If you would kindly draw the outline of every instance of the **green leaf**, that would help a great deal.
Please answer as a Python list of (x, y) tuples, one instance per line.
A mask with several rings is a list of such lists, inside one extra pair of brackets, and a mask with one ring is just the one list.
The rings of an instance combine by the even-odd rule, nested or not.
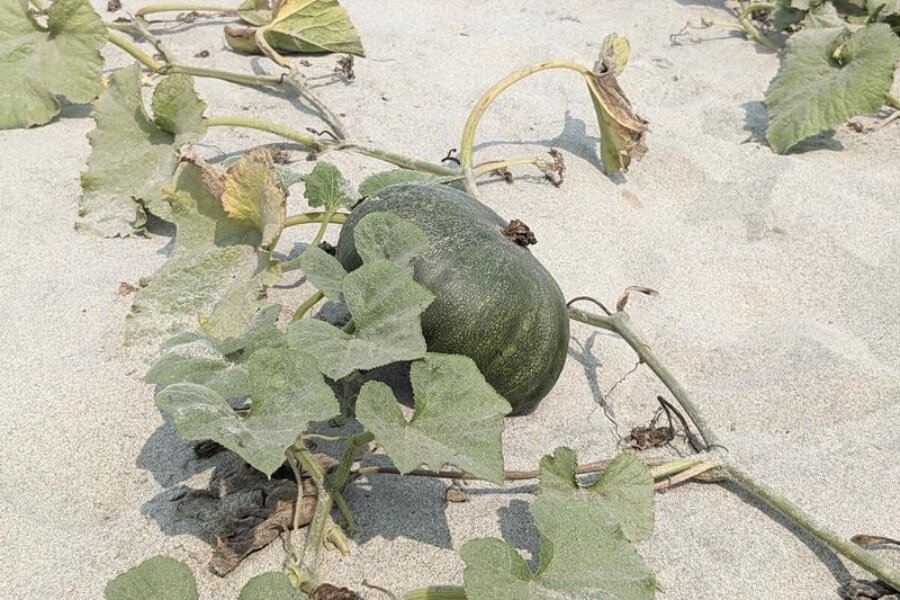
[(266, 24), (271, 21), (272, 15), (272, 11), (269, 0), (245, 0), (238, 6), (237, 11), (239, 18), (248, 23), (255, 26), (261, 26)]
[(250, 579), (241, 591), (238, 600), (305, 600), (306, 596), (302, 594), (292, 586), (290, 580), (286, 574), (279, 572), (272, 572), (258, 575)]
[(655, 578), (619, 530), (607, 528), (596, 506), (589, 503), (575, 502), (556, 495), (540, 495), (530, 504), (540, 541), (540, 560), (537, 572), (533, 573), (515, 549), (498, 539), (480, 539), (467, 542), (460, 551), (466, 565), (464, 573), (466, 597), (470, 600), (494, 600), (502, 598), (521, 600), (545, 600), (552, 598), (647, 600), (654, 598), (658, 586)]
[(383, 189), (391, 186), (405, 183), (420, 182), (436, 182), (437, 178), (434, 175), (417, 171), (405, 169), (394, 169), (373, 174), (365, 179), (359, 186), (359, 194), (363, 197), (367, 197), (375, 194)]
[(338, 380), (356, 370), (367, 370), (399, 361), (416, 359), (425, 355), (427, 348), (421, 329), (421, 315), (434, 298), (429, 291), (415, 282), (410, 274), (397, 265), (387, 261), (376, 261), (364, 265), (346, 276), (343, 283), (343, 296), (355, 325), (355, 334), (349, 334), (326, 322), (314, 319), (301, 319), (291, 324), (287, 335), (292, 347), (308, 352), (315, 357), (322, 372), (331, 379)]
[(271, 305), (260, 311), (253, 318), (246, 331), (237, 336), (222, 340), (215, 339), (203, 333), (184, 332), (162, 343), (160, 355), (145, 375), (145, 382), (163, 387), (178, 383), (189, 383), (202, 384), (227, 398), (245, 397), (250, 395), (249, 374), (241, 362), (259, 348), (286, 346), (285, 336), (275, 325), (281, 306)]
[(157, 341), (183, 331), (195, 329), (199, 319), (206, 333), (221, 340), (242, 333), (253, 316), (264, 304), (264, 289), (279, 279), (278, 263), (272, 263), (268, 252), (258, 250), (262, 235), (256, 228), (228, 218), (218, 199), (207, 189), (201, 169), (195, 163), (183, 162), (176, 173), (175, 189), (168, 191), (167, 198), (172, 208), (171, 218), (177, 229), (170, 258), (135, 295), (131, 312), (126, 323), (126, 343), (131, 344), (147, 341)]
[(893, 79), (893, 74), (900, 56), (900, 41), (887, 24), (872, 24), (852, 33), (843, 28), (805, 30), (794, 34), (788, 41), (782, 64), (766, 95), (766, 102), (771, 115), (766, 138), (777, 153), (785, 153), (799, 142), (859, 115), (873, 113), (883, 105)]
[(792, 0), (776, 0), (776, 5), (772, 15), (773, 26), (777, 29), (782, 30), (803, 20), (806, 14), (806, 8), (798, 8), (794, 6)]
[(57, 0), (51, 4), (47, 12), (47, 26), (40, 25), (31, 14), (26, 0), (0, 0), (0, 129), (23, 128), (47, 123), (59, 113), (61, 105), (57, 97), (63, 97), (72, 102), (85, 103), (95, 98), (100, 89), (103, 59), (99, 51), (107, 42), (107, 32), (102, 20), (93, 9), (88, 0)]
[(369, 381), (362, 387), (356, 405), (356, 418), (368, 430), (374, 434), (400, 472), (405, 474), (423, 465), (436, 469), (450, 465), (499, 485), (504, 481), (502, 442), (503, 417), (511, 411), (509, 403), (488, 384), (473, 361), (466, 356), (430, 354), (412, 364), (410, 376), (415, 400), (415, 412), (411, 420), (407, 422), (390, 388), (382, 382)]
[(267, 248), (273, 247), (277, 241), (283, 228), (286, 217), (286, 197), (273, 167), (272, 153), (264, 149), (255, 149), (242, 156), (238, 163), (228, 170), (224, 182), (224, 189), (221, 199), (225, 212), (232, 219), (257, 229), (262, 234), (261, 245)]
[(359, 255), (365, 263), (380, 260), (388, 260), (410, 271), (412, 262), (428, 249), (428, 239), (421, 228), (395, 215), (384, 212), (375, 212), (367, 215), (358, 222), (353, 231), (354, 244)]
[(330, 301), (344, 303), (343, 290), (343, 283), (347, 274), (340, 262), (332, 255), (317, 247), (309, 247), (301, 256), (299, 260), (300, 268), (312, 284)]
[(289, 52), (314, 53), (325, 52), (353, 54), (364, 57), (364, 51), (360, 38), (345, 9), (341, 7), (337, 0), (286, 0), (279, 4), (273, 19), (266, 27), (266, 39), (277, 49)]
[(143, 229), (146, 218), (145, 207), (161, 218), (170, 218), (170, 208), (163, 198), (163, 187), (169, 184), (179, 160), (178, 150), (183, 144), (201, 139), (205, 131), (205, 121), (202, 116), (205, 105), (194, 92), (192, 78), (181, 74), (169, 76), (158, 85), (154, 93), (153, 105), (160, 113), (156, 120), (150, 118), (144, 109), (140, 81), (140, 66), (136, 65), (111, 73), (108, 87), (95, 103), (93, 114), (97, 126), (88, 136), (92, 148), (87, 171), (81, 175), (82, 195), (76, 229), (108, 237), (126, 236)]
[(160, 555), (146, 560), (139, 565), (121, 574), (107, 584), (104, 595), (107, 600), (197, 600), (199, 596), (194, 577), (186, 565), (172, 558)]
[(347, 180), (345, 180), (338, 169), (330, 163), (319, 161), (310, 174), (306, 177), (304, 195), (310, 207), (323, 207), (325, 211), (333, 212), (342, 207), (352, 207), (358, 197)]
[(339, 414), (338, 403), (331, 388), (326, 384), (313, 359), (304, 353), (283, 347), (258, 349), (247, 361), (252, 403), (250, 411), (245, 414), (234, 411), (225, 397), (208, 387), (190, 383), (181, 383), (168, 386), (155, 397), (161, 411), (171, 418), (182, 437), (195, 440), (210, 439), (233, 451), (254, 467), (269, 476), (283, 464), (285, 451), (308, 426), (310, 422), (327, 420)]
[(819, 6), (813, 8), (807, 12), (801, 22), (801, 26), (808, 29), (815, 28), (826, 28), (843, 27), (845, 22), (838, 13), (833, 4), (829, 3), (824, 3)]
[(540, 463), (540, 494), (559, 494), (574, 501), (581, 501), (595, 504), (600, 510), (610, 528), (620, 526), (625, 536), (632, 541), (646, 540), (652, 532), (654, 523), (654, 502), (653, 479), (646, 465), (632, 454), (625, 454), (614, 459), (603, 471), (600, 477), (589, 486), (581, 486), (576, 477), (577, 458), (574, 451), (561, 446), (551, 455), (544, 456)]

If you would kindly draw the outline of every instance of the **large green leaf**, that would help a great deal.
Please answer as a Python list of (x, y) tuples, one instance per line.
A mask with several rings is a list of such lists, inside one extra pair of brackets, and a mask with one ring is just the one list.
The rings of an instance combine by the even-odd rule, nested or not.
[[(314, 53), (324, 52), (353, 54), (364, 57), (364, 51), (360, 38), (345, 9), (335, 0), (285, 0), (280, 3), (272, 21), (265, 26), (267, 41), (277, 49), (289, 52)], [(242, 18), (259, 18), (259, 13), (245, 13)]]
[(632, 541), (640, 541), (648, 538), (652, 532), (654, 523), (654, 502), (653, 479), (646, 464), (631, 454), (624, 454), (613, 460), (604, 470), (599, 478), (589, 486), (581, 486), (576, 477), (577, 461), (575, 451), (562, 447), (556, 450), (553, 455), (547, 455), (540, 461), (540, 494), (558, 494), (572, 500), (592, 503), (598, 506), (610, 528), (620, 526), (626, 537)]
[(329, 162), (319, 161), (305, 180), (304, 196), (311, 207), (321, 207), (328, 212), (334, 212), (341, 207), (350, 208), (358, 198), (358, 195), (336, 167)]
[(887, 24), (870, 24), (852, 34), (844, 28), (812, 29), (795, 33), (788, 42), (782, 64), (766, 95), (766, 102), (771, 116), (766, 138), (777, 153), (785, 153), (800, 141), (846, 121), (854, 116), (876, 112), (883, 104), (893, 80), (894, 71), (900, 57), (900, 41)]
[(388, 260), (412, 272), (412, 261), (421, 256), (428, 248), (428, 239), (422, 229), (398, 216), (384, 212), (375, 212), (367, 215), (358, 222), (353, 230), (354, 242), (357, 252), (365, 263), (380, 260)]
[(501, 436), (503, 417), (511, 411), (509, 403), (492, 389), (472, 360), (467, 357), (454, 355), (430, 354), (412, 364), (410, 374), (415, 401), (415, 413), (408, 423), (404, 417), (391, 389), (381, 382), (367, 382), (361, 389), (356, 406), (356, 418), (374, 435), (402, 474), (424, 465), (438, 469), (448, 464), (502, 486), (504, 471)]
[(199, 596), (194, 577), (186, 565), (167, 556), (156, 556), (146, 560), (139, 565), (121, 574), (107, 584), (104, 595), (107, 600), (197, 600)]
[(335, 302), (343, 302), (343, 284), (347, 274), (340, 262), (332, 255), (317, 247), (309, 247), (301, 256), (299, 260), (300, 268), (312, 284), (329, 300)]
[(415, 282), (410, 274), (401, 267), (389, 261), (380, 260), (365, 264), (345, 277), (343, 281), (343, 296), (353, 320), (355, 331), (351, 334), (323, 321), (315, 319), (302, 319), (291, 324), (288, 334), (290, 345), (314, 355), (323, 373), (336, 381), (356, 370), (368, 370), (398, 361), (413, 360), (424, 356), (427, 350), (421, 327), (421, 315), (434, 298), (433, 294)]
[(191, 383), (178, 383), (166, 387), (155, 397), (160, 410), (171, 418), (182, 437), (197, 440), (212, 440), (235, 452), (251, 465), (267, 475), (271, 474), (283, 464), (285, 457), (284, 452), (308, 426), (310, 422), (328, 420), (340, 412), (337, 399), (317, 368), (314, 360), (304, 353), (284, 347), (261, 348), (252, 353), (245, 363), (249, 374), (251, 409), (246, 413), (235, 412), (225, 397), (208, 387)]
[(47, 11), (47, 26), (40, 25), (28, 10), (28, 2), (24, 0), (0, 0), (0, 130), (46, 124), (60, 112), (59, 96), (76, 103), (88, 102), (95, 98), (100, 89), (103, 60), (99, 50), (106, 44), (107, 33), (103, 22), (87, 0), (55, 0)]
[(285, 336), (275, 325), (281, 306), (271, 305), (260, 311), (252, 320), (246, 331), (235, 337), (219, 340), (202, 333), (187, 332), (179, 334), (162, 344), (160, 355), (145, 375), (145, 381), (164, 387), (178, 383), (191, 383), (202, 384), (227, 398), (245, 397), (250, 394), (249, 374), (241, 362), (256, 350), (265, 347), (278, 347), (286, 345)]
[(186, 330), (195, 329), (199, 319), (204, 331), (219, 339), (233, 337), (244, 331), (254, 314), (264, 305), (264, 289), (278, 280), (280, 276), (278, 265), (270, 260), (269, 253), (258, 249), (262, 238), (259, 230), (254, 226), (228, 218), (219, 201), (207, 188), (200, 169), (195, 163), (183, 162), (177, 171), (175, 188), (167, 193), (167, 198), (172, 208), (171, 218), (177, 227), (173, 250), (169, 259), (136, 294), (126, 325), (126, 341), (131, 344), (143, 341), (157, 341)]
[(467, 542), (460, 551), (466, 565), (464, 574), (466, 595), (469, 600), (515, 599), (520, 600), (574, 599), (585, 600), (646, 600), (654, 598), (658, 586), (654, 577), (619, 529), (608, 528), (597, 506), (591, 503), (573, 501), (562, 496), (541, 494), (530, 504), (540, 541), (540, 559), (537, 572), (532, 572), (525, 561), (513, 547), (498, 539), (480, 539)]
[(153, 106), (157, 114), (155, 120), (147, 114), (142, 101), (139, 65), (115, 71), (110, 77), (109, 86), (95, 103), (93, 115), (97, 127), (88, 135), (92, 148), (87, 171), (80, 176), (83, 192), (76, 226), (79, 230), (109, 237), (130, 235), (142, 229), (146, 220), (145, 209), (163, 218), (170, 218), (169, 206), (163, 199), (163, 187), (170, 183), (179, 160), (178, 150), (183, 144), (203, 138), (206, 127), (203, 112), (206, 105), (197, 97), (191, 76), (177, 74), (164, 78), (154, 91)]
[(304, 600), (308, 597), (293, 587), (290, 580), (286, 574), (281, 572), (271, 572), (258, 575), (250, 579), (241, 590), (238, 600)]

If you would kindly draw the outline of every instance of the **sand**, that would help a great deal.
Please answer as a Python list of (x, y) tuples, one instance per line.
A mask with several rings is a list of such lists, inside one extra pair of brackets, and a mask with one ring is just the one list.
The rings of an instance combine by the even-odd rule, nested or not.
[[(568, 167), (565, 185), (556, 190), (525, 169), (511, 186), (498, 181), (481, 186), (482, 198), (503, 216), (525, 220), (538, 235), (534, 252), (554, 274), (567, 296), (589, 293), (611, 303), (627, 285), (647, 285), (661, 292), (657, 299), (636, 299), (630, 306), (634, 321), (697, 398), (734, 460), (844, 536), (865, 532), (899, 537), (900, 419), (900, 214), (899, 123), (862, 135), (845, 127), (805, 144), (792, 156), (776, 156), (761, 142), (766, 120), (762, 99), (778, 59), (730, 30), (694, 31), (673, 46), (668, 37), (687, 21), (727, 16), (715, 3), (666, 0), (597, 2), (346, 0), (370, 55), (357, 63), (358, 81), (317, 90), (347, 118), (352, 137), (433, 161), (455, 148), (468, 110), (483, 90), (510, 71), (552, 57), (591, 63), (605, 34), (616, 31), (632, 40), (632, 60), (621, 80), (639, 113), (650, 121), (649, 154), (623, 178), (612, 181), (597, 171), (597, 133), (585, 89), (570, 73), (543, 73), (516, 87), (490, 110), (479, 131), (478, 157), (485, 160), (562, 149)], [(202, 598), (233, 598), (250, 576), (281, 565), (279, 544), (255, 555), (224, 580), (205, 571), (210, 546), (174, 521), (172, 499), (184, 483), (198, 487), (224, 457), (198, 462), (154, 407), (151, 388), (142, 383), (143, 356), (123, 349), (121, 332), (131, 300), (116, 293), (121, 281), (135, 282), (163, 263), (167, 236), (109, 241), (77, 234), (73, 226), (91, 122), (86, 108), (70, 107), (61, 120), (40, 129), (0, 132), (0, 248), (0, 399), (0, 598), (97, 600), (110, 577), (161, 552), (188, 562), (197, 574)], [(658, 496), (657, 531), (639, 548), (671, 599), (833, 598), (841, 582), (860, 573), (728, 487), (691, 484)], [(461, 582), (462, 562), (454, 551), (471, 538), (497, 535), (532, 555), (537, 541), (526, 508), (529, 495), (473, 486), (469, 503), (443, 506), (441, 483), (381, 477), (349, 494), (364, 531), (347, 559), (330, 552), (322, 569), (335, 582), (359, 588), (363, 578), (399, 592), (420, 585)], [(636, 361), (622, 341), (575, 325), (570, 359), (558, 384), (533, 416), (508, 423), (505, 435), (507, 467), (530, 469), (545, 452), (565, 443), (587, 461), (614, 455), (618, 438), (596, 402)], [(318, 124), (280, 96), (206, 80), (197, 83), (213, 114), (263, 116), (301, 127)], [(170, 45), (184, 59), (235, 70), (270, 68), (266, 63), (222, 51), (221, 21), (177, 26)], [(608, 399), (621, 433), (648, 421), (662, 386), (643, 368), (626, 378)], [(265, 134), (215, 130), (205, 139), (207, 153), (275, 141)], [(366, 158), (333, 157), (355, 182), (383, 166)], [(283, 288), (272, 293), (279, 301), (295, 302), (300, 290)], [(128, 64), (121, 53), (108, 49), (109, 69)], [(283, 251), (313, 234), (294, 230)], [(313, 71), (330, 70), (333, 59), (316, 58)], [(190, 58), (205, 48), (211, 57)], [(900, 564), (897, 552), (883, 558)]]

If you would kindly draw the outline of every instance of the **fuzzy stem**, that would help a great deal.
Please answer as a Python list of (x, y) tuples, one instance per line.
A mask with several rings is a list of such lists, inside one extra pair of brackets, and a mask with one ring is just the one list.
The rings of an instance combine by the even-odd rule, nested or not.
[(694, 457), (666, 463), (650, 468), (650, 473), (654, 480), (659, 479), (673, 475), (694, 467), (703, 462), (700, 458)]
[(741, 470), (729, 465), (725, 469), (730, 479), (739, 486), (778, 512), (797, 526), (819, 540), (839, 554), (850, 560), (896, 590), (900, 590), (900, 571), (881, 561), (876, 556), (857, 545), (842, 538), (828, 529), (816, 523), (798, 507), (782, 496), (755, 481)]
[(490, 161), (473, 166), (474, 177), (479, 177), (497, 170), (519, 165), (539, 165), (548, 161), (544, 158), (540, 157), (523, 157), (516, 159)]
[(308, 212), (294, 215), (287, 217), (284, 224), (284, 228), (292, 226), (316, 223), (321, 223), (327, 220), (329, 223), (342, 225), (346, 222), (349, 215), (342, 213), (314, 212)]
[(886, 103), (895, 109), (900, 110), (900, 98), (898, 98), (889, 93), (885, 93), (885, 99)]
[(135, 13), (135, 17), (143, 17), (150, 14), (169, 12), (186, 12), (195, 11), (210, 12), (227, 15), (237, 14), (235, 9), (213, 4), (171, 2), (167, 3), (152, 4), (144, 6)]
[(312, 106), (329, 126), (338, 139), (344, 141), (348, 136), (346, 128), (339, 116), (314, 94), (300, 77), (298, 73), (295, 72), (285, 76), (282, 83), (286, 86), (291, 87), (298, 95)]
[(721, 446), (716, 435), (702, 416), (699, 409), (687, 391), (672, 373), (659, 359), (636, 329), (631, 326), (628, 314), (624, 312), (618, 312), (611, 315), (601, 315), (573, 308), (569, 308), (569, 315), (570, 319), (614, 332), (625, 340), (638, 355), (642, 362), (646, 364), (670, 391), (676, 399), (689, 414), (694, 422), (708, 449), (717, 446)]
[(295, 458), (316, 483), (318, 494), (315, 510), (309, 529), (305, 544), (298, 559), (298, 566), (315, 582), (315, 576), (316, 564), (319, 552), (322, 547), (332, 505), (332, 499), (326, 488), (325, 473), (306, 446), (295, 446), (293, 452)]
[(762, 34), (752, 22), (751, 17), (753, 13), (773, 9), (774, 5), (766, 3), (754, 3), (745, 8), (738, 16), (738, 21), (743, 31), (751, 38), (775, 53), (781, 53), (781, 48)]
[(324, 294), (318, 290), (297, 307), (292, 317), (291, 322), (293, 322), (303, 318), (316, 304), (324, 298)]
[(416, 589), (408, 592), (403, 595), (399, 600), (466, 600), (467, 598), (464, 587), (458, 586), (431, 586), (429, 587)]
[(161, 39), (150, 31), (148, 23), (140, 16), (136, 15), (133, 21), (133, 27), (136, 32), (152, 44), (155, 48), (164, 58), (167, 64), (173, 64), (177, 62), (173, 54), (166, 48)]
[(271, 76), (245, 74), (181, 64), (173, 64), (167, 71), (167, 73), (182, 73), (198, 77), (218, 79), (242, 85), (257, 87), (273, 87), (279, 85), (280, 78)]
[(403, 168), (413, 170), (444, 176), (448, 176), (459, 175), (458, 171), (437, 164), (410, 158), (399, 154), (374, 148), (355, 142), (346, 142), (338, 145), (333, 148), (335, 150), (346, 150), (374, 158), (394, 165)]
[(322, 150), (322, 146), (318, 140), (308, 133), (299, 131), (277, 123), (249, 117), (211, 117), (206, 120), (207, 127), (239, 127), (253, 129), (274, 134), (297, 143), (307, 150), (316, 152)]
[(139, 47), (129, 40), (111, 31), (107, 31), (107, 37), (108, 41), (128, 53), (140, 63), (154, 72), (160, 73), (165, 70), (166, 65), (156, 60), (151, 56), (143, 51)]
[[(883, 563), (873, 555), (854, 544), (844, 540), (832, 532), (816, 523), (798, 507), (783, 497), (766, 488), (732, 465), (725, 463), (714, 465), (719, 467), (727, 474), (729, 479), (784, 516), (800, 528), (821, 541), (833, 550), (865, 569), (896, 589), (900, 589), (900, 572)], [(599, 315), (576, 309), (569, 308), (569, 317), (574, 320), (614, 332), (624, 339), (672, 393), (695, 424), (708, 447), (719, 446), (716, 436), (702, 416), (700, 409), (672, 373), (661, 362), (649, 346), (631, 325), (627, 313), (621, 311), (610, 315)]]
[(655, 483), (653, 488), (655, 492), (663, 492), (674, 486), (692, 479), (709, 471), (717, 468), (722, 465), (716, 461), (701, 462), (680, 472), (672, 474), (661, 481)]
[(502, 92), (520, 80), (540, 71), (557, 68), (575, 71), (587, 79), (591, 76), (590, 71), (584, 66), (568, 61), (548, 61), (535, 64), (524, 69), (511, 74), (494, 85), (481, 96), (472, 109), (463, 130), (459, 157), (466, 187), (470, 194), (475, 195), (476, 191), (475, 173), (473, 165), (474, 140), (477, 127), (486, 110)]

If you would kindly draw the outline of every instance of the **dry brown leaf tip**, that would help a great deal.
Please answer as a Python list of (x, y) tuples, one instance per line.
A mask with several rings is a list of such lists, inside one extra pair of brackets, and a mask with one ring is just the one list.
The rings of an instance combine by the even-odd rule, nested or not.
[(309, 597), (312, 600), (361, 600), (361, 597), (348, 588), (335, 586), (327, 583), (323, 583), (316, 588)]

